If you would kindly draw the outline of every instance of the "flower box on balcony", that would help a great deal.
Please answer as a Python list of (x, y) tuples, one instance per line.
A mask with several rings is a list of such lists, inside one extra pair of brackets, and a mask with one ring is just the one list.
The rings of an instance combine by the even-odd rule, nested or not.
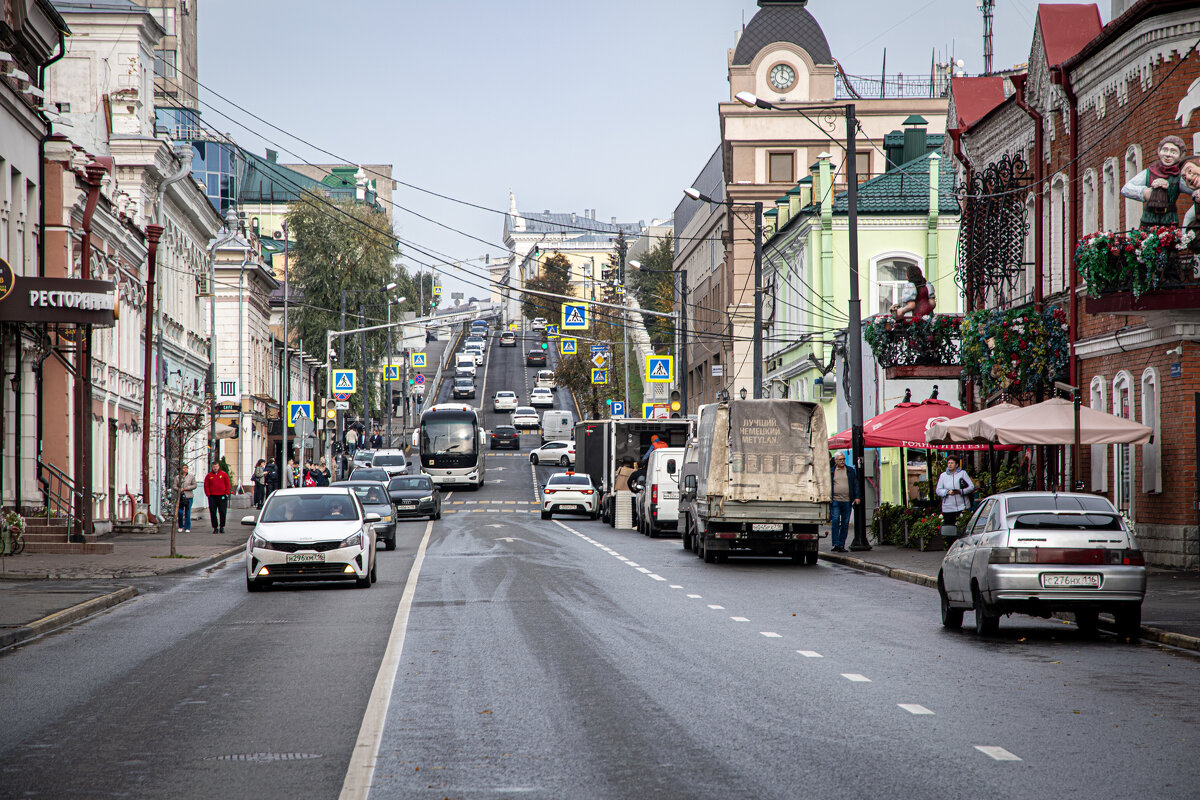
[(915, 322), (908, 319), (897, 320), (891, 315), (884, 314), (872, 317), (865, 326), (864, 337), (872, 349), (877, 362), (888, 370), (888, 378), (930, 378), (957, 377), (961, 371), (962, 356), (959, 330), (962, 319), (959, 315), (936, 314)]
[(1004, 391), (1016, 396), (1034, 396), (1040, 391), (1048, 395), (1052, 390), (1054, 381), (1063, 379), (1066, 374), (1069, 352), (1067, 314), (1061, 307), (1055, 306), (1039, 314), (1029, 307), (1007, 311), (984, 310), (967, 314), (961, 325), (964, 375), (976, 382), (985, 397), (997, 391)]
[(1200, 263), (1191, 247), (1200, 247), (1195, 231), (1168, 226), (1121, 232), (1099, 232), (1083, 238), (1075, 250), (1075, 262), (1088, 296), (1087, 307), (1091, 313), (1124, 313), (1140, 310), (1200, 307)]

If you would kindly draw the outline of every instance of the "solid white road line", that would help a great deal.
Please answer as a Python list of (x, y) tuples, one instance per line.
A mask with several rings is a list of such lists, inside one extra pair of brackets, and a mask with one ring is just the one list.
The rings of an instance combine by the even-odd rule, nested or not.
[(998, 761), (1021, 761), (1022, 759), (1001, 747), (995, 746), (975, 746), (975, 749)]
[(860, 674), (852, 673), (843, 673), (842, 676), (848, 680), (854, 682), (869, 682), (871, 680)]
[(901, 703), (897, 705), (902, 709), (903, 709), (914, 715), (932, 715), (935, 713), (924, 706), (917, 704), (913, 704)]
[(822, 658), (823, 656), (816, 651), (806, 650), (797, 650), (796, 652), (804, 657), (809, 658)]
[(364, 800), (368, 797), (375, 769), (384, 727), (405, 638), (417, 582), (433, 527), (433, 521), (429, 520), (417, 552), (396, 613), (386, 649), (372, 690), (339, 797), (342, 800)]

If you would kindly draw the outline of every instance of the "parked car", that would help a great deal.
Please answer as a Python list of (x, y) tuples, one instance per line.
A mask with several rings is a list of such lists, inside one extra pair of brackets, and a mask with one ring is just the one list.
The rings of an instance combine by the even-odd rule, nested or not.
[(367, 466), (353, 468), (347, 479), (357, 481), (372, 481), (385, 484), (390, 480), (390, 476), (382, 467)]
[(1047, 617), (1056, 612), (1073, 612), (1081, 632), (1094, 633), (1099, 611), (1112, 612), (1120, 635), (1135, 637), (1139, 630), (1146, 585), (1145, 560), (1121, 515), (1106, 497), (1085, 494), (1040, 492), (997, 494), (983, 500), (972, 516), (962, 536), (947, 550), (938, 577), (942, 624), (949, 628), (960, 628), (965, 610), (974, 609), (976, 631), (982, 635), (996, 634), (1001, 615), (1019, 613)]
[(501, 333), (499, 341), (499, 346), (504, 347), (517, 347), (517, 337), (514, 331), (505, 331)]
[(343, 486), (348, 488), (355, 494), (367, 513), (375, 513), (380, 515), (380, 521), (374, 525), (377, 539), (384, 540), (384, 550), (394, 550), (396, 546), (395, 511), (386, 489), (376, 481), (337, 481), (330, 485), (336, 487)]
[(490, 449), (510, 448), (516, 450), (520, 450), (520, 437), (519, 433), (515, 427), (511, 425), (499, 425), (492, 429), (490, 436)]
[(452, 399), (474, 399), (476, 396), (476, 391), (473, 379), (466, 377), (455, 377), (452, 391)]
[(598, 494), (588, 475), (569, 472), (553, 474), (542, 488), (542, 500), (541, 519), (550, 519), (554, 513), (563, 513), (584, 514), (593, 519), (598, 518), (599, 512)]
[(554, 394), (552, 390), (544, 388), (535, 388), (531, 391), (529, 402), (531, 406), (538, 407), (546, 407), (553, 408), (555, 401)]
[(574, 465), (576, 458), (575, 444), (571, 441), (561, 440), (547, 442), (530, 453), (530, 462), (535, 465), (542, 462), (549, 463), (556, 463), (564, 467)]
[(517, 430), (524, 429), (538, 429), (540, 422), (537, 412), (534, 408), (527, 406), (520, 406), (513, 412), (512, 423)]
[(353, 492), (345, 487), (308, 487), (277, 490), (271, 494), (257, 519), (252, 515), (242, 517), (241, 524), (254, 528), (246, 544), (246, 584), (248, 592), (258, 591), (278, 581), (354, 580), (358, 588), (369, 588), (376, 580), (376, 534), (373, 526), (382, 520), (379, 514), (366, 512)]
[(565, 410), (547, 410), (542, 413), (542, 443), (558, 439), (573, 439), (575, 420), (572, 412)]
[(536, 376), (534, 384), (536, 388), (543, 388), (554, 389), (557, 385), (554, 370), (544, 369), (546, 370), (539, 370)]
[(533, 318), (531, 325), (531, 329), (535, 331), (541, 330), (545, 330), (547, 323), (546, 319), (541, 317)]
[(355, 451), (353, 459), (353, 466), (356, 468), (360, 466), (369, 466), (372, 458), (374, 454), (374, 450), (368, 449), (359, 449)]
[(515, 392), (507, 390), (496, 391), (493, 400), (493, 410), (496, 412), (515, 410), (518, 404), (518, 399)]
[(527, 351), (526, 358), (526, 366), (545, 366), (547, 362), (546, 352), (539, 348), (535, 348)]
[(440, 492), (430, 476), (424, 473), (415, 475), (407, 475), (395, 477), (388, 483), (387, 492), (395, 507), (397, 519), (404, 517), (416, 517), (427, 516), (431, 519), (441, 519), (442, 503)]
[(382, 468), (389, 478), (406, 473), (409, 466), (404, 451), (396, 449), (379, 449), (373, 455), (371, 464), (372, 468)]

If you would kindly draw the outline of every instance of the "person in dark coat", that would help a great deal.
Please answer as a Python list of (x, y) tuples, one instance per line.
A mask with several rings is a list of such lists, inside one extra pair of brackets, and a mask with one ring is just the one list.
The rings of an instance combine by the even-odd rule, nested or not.
[(830, 511), (832, 552), (846, 552), (846, 542), (852, 506), (859, 506), (857, 473), (853, 466), (847, 464), (844, 451), (837, 451), (831, 463), (831, 496)]

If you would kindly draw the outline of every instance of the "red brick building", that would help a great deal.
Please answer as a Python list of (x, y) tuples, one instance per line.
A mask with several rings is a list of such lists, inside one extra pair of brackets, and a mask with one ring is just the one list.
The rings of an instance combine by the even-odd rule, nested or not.
[[(1200, 399), (1200, 269), (1194, 257), (1171, 246), (1131, 284), (1086, 277), (1074, 256), (1081, 239), (1098, 232), (1129, 232), (1141, 228), (1144, 203), (1136, 198), (1165, 136), (1179, 137), (1188, 157), (1200, 148), (1200, 11), (1193, 0), (1139, 0), (1105, 26), (1094, 4), (1040, 5), (1026, 73), (1004, 77), (1002, 92), (996, 92), (995, 77), (958, 79), (952, 88), (950, 143), (964, 179), (997, 164), (1023, 159), (1027, 168), (1005, 189), (1024, 202), (1027, 231), (1014, 224), (1025, 243), (1005, 280), (979, 274), (962, 276), (977, 309), (1059, 305), (1068, 312), (1071, 353), (1065, 381), (1082, 389), (1085, 404), (1141, 422), (1157, 432), (1149, 445), (1091, 446), (1082, 453), (1080, 475), (1068, 476), (1067, 485), (1079, 480), (1088, 490), (1106, 494), (1136, 522), (1140, 544), (1152, 564), (1194, 568), (1200, 564), (1197, 521), (1200, 486), (1196, 428)], [(1185, 177), (1174, 209), (1182, 221), (1194, 203)]]

